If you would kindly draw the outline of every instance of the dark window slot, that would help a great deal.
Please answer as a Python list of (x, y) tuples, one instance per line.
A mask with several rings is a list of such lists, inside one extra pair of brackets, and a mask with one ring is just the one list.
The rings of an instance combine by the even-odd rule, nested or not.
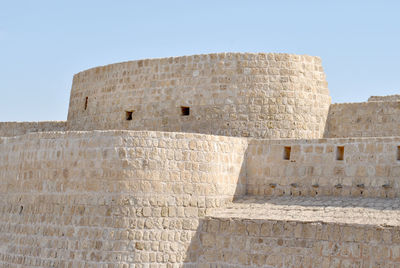
[(133, 119), (133, 111), (126, 111), (125, 117), (127, 118), (125, 119), (129, 121)]
[(397, 146), (397, 160), (400, 161), (400, 146)]
[(284, 152), (283, 159), (286, 160), (290, 160), (291, 151), (291, 147), (289, 146), (285, 146), (284, 148)]
[(190, 114), (190, 107), (182, 106), (181, 107), (181, 116), (189, 116)]
[(85, 98), (84, 110), (87, 110), (88, 102), (88, 97)]
[(336, 153), (336, 160), (342, 161), (343, 159), (344, 161), (344, 146), (337, 146)]

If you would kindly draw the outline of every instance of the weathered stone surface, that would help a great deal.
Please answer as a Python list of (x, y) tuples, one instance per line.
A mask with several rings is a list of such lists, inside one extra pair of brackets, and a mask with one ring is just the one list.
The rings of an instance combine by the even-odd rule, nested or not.
[[(192, 132), (230, 136), (274, 138), (322, 138), (330, 102), (330, 98), (320, 58), (316, 57), (285, 54), (243, 53), (219, 53), (215, 54), (124, 62), (90, 69), (76, 74), (73, 81), (68, 116), (68, 127), (72, 130), (119, 129)], [(190, 108), (190, 115), (182, 116), (181, 106)], [(127, 112), (132, 112), (132, 120), (126, 120)]]
[[(232, 203), (228, 203), (222, 208), (209, 209), (206, 217), (217, 218), (267, 219), (268, 220), (294, 222), (325, 223), (331, 223), (361, 225), (380, 227), (400, 227), (400, 198), (395, 198), (391, 199), (387, 198), (343, 197), (322, 196), (318, 197), (291, 197), (287, 196), (275, 197), (267, 197), (247, 196)], [(247, 228), (257, 228), (251, 224), (247, 224)], [(277, 234), (277, 230), (273, 230), (273, 233)], [(253, 232), (247, 231), (249, 235)], [(315, 234), (316, 230), (310, 233)]]
[(216, 54), (126, 62), (90, 69), (74, 76), (68, 118), (66, 122), (0, 122), (0, 267), (169, 267), (400, 267), (400, 133), (398, 96), (373, 97), (366, 103), (331, 105), (325, 77), (318, 57), (282, 54), (221, 53)]
[(44, 122), (0, 122), (0, 137), (9, 137), (21, 135), (28, 133), (35, 132), (61, 131), (67, 131), (67, 121), (46, 121)]
[[(203, 226), (218, 221), (234, 228), (238, 225), (243, 226), (248, 232), (234, 233), (225, 228), (221, 228), (213, 230), (203, 228), (199, 236), (212, 237), (213, 241), (227, 241), (223, 247), (218, 247), (216, 243), (207, 243), (200, 241), (202, 252), (199, 262), (217, 266), (234, 267), (339, 267), (375, 267), (379, 265), (383, 267), (396, 267), (399, 263), (399, 241), (395, 241), (394, 237), (398, 237), (400, 230), (400, 199), (325, 197), (284, 197), (262, 198), (248, 197), (227, 205), (223, 208), (209, 210), (207, 217), (202, 222)], [(238, 246), (236, 241), (240, 241), (244, 246)]]
[[(351, 138), (304, 140), (271, 140), (251, 139), (247, 150), (246, 161), (247, 193), (253, 195), (278, 196), (282, 195), (297, 196), (350, 196), (373, 197), (400, 197), (400, 168), (399, 153), (400, 137), (389, 137), (385, 138)], [(343, 160), (337, 160), (339, 147), (343, 148)], [(284, 158), (285, 148), (291, 148), (289, 160)]]
[(371, 96), (368, 100), (368, 102), (379, 101), (384, 101), (389, 102), (396, 101), (400, 101), (400, 95), (398, 94), (396, 95), (380, 96)]
[[(235, 197), (244, 194), (245, 186), (240, 174), (247, 142), (241, 138), (175, 133), (118, 131), (94, 131), (88, 132), (40, 133), (0, 139), (0, 266), (15, 265), (48, 267), (89, 266), (107, 265), (116, 266), (132, 264), (143, 265), (168, 263), (179, 264), (185, 261), (188, 247), (199, 226), (199, 217), (203, 217), (207, 208), (221, 206)], [(174, 155), (187, 155), (187, 160)]]
[(326, 124), (324, 136), (326, 138), (353, 137), (373, 137), (396, 136), (400, 136), (400, 99), (393, 96), (388, 96), (392, 98), (383, 97), (374, 99), (368, 102), (358, 103), (342, 103), (330, 105), (329, 113)]

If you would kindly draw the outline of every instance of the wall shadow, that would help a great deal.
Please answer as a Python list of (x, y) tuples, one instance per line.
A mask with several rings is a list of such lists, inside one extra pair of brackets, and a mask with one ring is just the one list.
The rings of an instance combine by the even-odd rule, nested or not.
[[(205, 254), (202, 245), (202, 239), (203, 241), (202, 233), (206, 232), (207, 228), (211, 228), (208, 224), (212, 217), (208, 217), (206, 212), (206, 215), (199, 218), (198, 226), (195, 232), (195, 235), (193, 236), (187, 249), (186, 256), (182, 265), (182, 267), (187, 268), (196, 268), (200, 266), (203, 267), (204, 264), (207, 268), (208, 266), (214, 263), (210, 263), (201, 257)], [(243, 160), (241, 164), (238, 181), (238, 183), (233, 196), (232, 201), (235, 202), (242, 200), (246, 196), (247, 192), (247, 168), (246, 170), (247, 156), (249, 147), (247, 146), (244, 152)]]
[(326, 120), (323, 134), (322, 138), (330, 138), (329, 133), (329, 125), (330, 125), (329, 123), (332, 117), (331, 115), (332, 111), (332, 105), (330, 105), (329, 108)]
[[(386, 198), (359, 196), (350, 196), (346, 197), (342, 196), (323, 195), (319, 196), (257, 196), (249, 195), (246, 188), (247, 174), (247, 156), (250, 147), (247, 147), (241, 167), (238, 182), (239, 182), (234, 195), (233, 204), (245, 204), (252, 203), (261, 205), (266, 204), (270, 204), (280, 206), (301, 206), (308, 210), (313, 210), (315, 207), (323, 213), (324, 208), (339, 209), (357, 209), (357, 208), (370, 210), (385, 211), (400, 212), (400, 206), (396, 205), (400, 203), (400, 198)], [(218, 241), (218, 239), (211, 234), (215, 232), (215, 226), (224, 220), (228, 223), (233, 221), (229, 218), (223, 219), (217, 218), (206, 213), (206, 215), (198, 219), (198, 226), (188, 246), (182, 267), (188, 268), (201, 267), (219, 267), (223, 263), (230, 258), (237, 258), (237, 256), (227, 256), (223, 250), (219, 251), (211, 251), (203, 246), (212, 243), (218, 243), (223, 248), (224, 243), (228, 243), (227, 241)], [(242, 218), (238, 221), (253, 221), (253, 219)], [(233, 239), (230, 243), (237, 243)], [(234, 221), (237, 219), (233, 215)], [(225, 267), (230, 267), (227, 263)], [(324, 223), (322, 224), (329, 225), (329, 223)], [(299, 220), (300, 224), (303, 221)], [(221, 217), (224, 217), (221, 213)]]

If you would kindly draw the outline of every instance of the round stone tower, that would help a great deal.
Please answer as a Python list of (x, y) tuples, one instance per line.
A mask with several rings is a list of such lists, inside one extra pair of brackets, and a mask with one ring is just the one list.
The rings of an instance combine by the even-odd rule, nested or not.
[(231, 136), (270, 138), (321, 138), (323, 134), (331, 98), (330, 98), (320, 58), (302, 55), (251, 53), (220, 53), (169, 58), (132, 61), (93, 68), (76, 74), (73, 80), (68, 117), (68, 128), (73, 130), (118, 129), (190, 132)]

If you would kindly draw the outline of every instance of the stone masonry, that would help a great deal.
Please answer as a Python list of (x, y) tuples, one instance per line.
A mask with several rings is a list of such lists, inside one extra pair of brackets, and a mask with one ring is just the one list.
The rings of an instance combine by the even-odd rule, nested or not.
[(214, 54), (124, 62), (90, 69), (74, 75), (67, 122), (0, 122), (0, 267), (187, 267), (400, 267), (400, 100), (398, 96), (374, 96), (364, 103), (331, 104), (321, 60), (317, 57), (284, 54), (246, 53), (220, 53)]
[[(330, 102), (330, 98), (320, 58), (316, 57), (281, 54), (265, 54), (222, 53), (216, 54), (125, 62), (91, 69), (75, 74), (73, 82), (68, 117), (68, 127), (72, 130), (117, 129), (194, 132), (219, 135), (270, 138), (321, 138), (323, 133)], [(182, 116), (184, 107), (189, 109), (187, 116)], [(127, 113), (131, 113), (131, 120), (126, 120)]]

